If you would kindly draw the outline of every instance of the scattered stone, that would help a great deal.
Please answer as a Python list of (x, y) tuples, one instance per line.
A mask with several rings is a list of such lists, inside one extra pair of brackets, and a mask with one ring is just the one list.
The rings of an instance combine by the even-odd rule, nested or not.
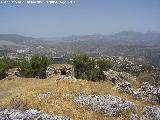
[(41, 100), (45, 98), (49, 97), (53, 94), (50, 92), (46, 92), (48, 93), (41, 93), (37, 95), (37, 97), (40, 101)]
[(152, 106), (154, 107), (148, 106), (144, 108), (144, 111), (141, 118), (139, 119), (142, 120), (160, 120), (160, 107)]
[(75, 103), (79, 105), (84, 105), (88, 106), (92, 108), (96, 111), (100, 111), (106, 114), (106, 115), (113, 116), (118, 116), (120, 112), (127, 110), (136, 110), (135, 105), (132, 103), (128, 101), (124, 101), (126, 100), (120, 98), (120, 97), (108, 95), (104, 96), (98, 95), (84, 95), (83, 94), (79, 95), (79, 96), (75, 98)]
[(142, 84), (140, 88), (139, 87), (137, 91), (133, 91), (133, 97), (137, 99), (142, 99), (147, 102), (151, 102), (158, 103), (156, 102), (160, 103), (160, 87), (156, 87), (152, 86), (147, 82), (146, 82), (142, 83)]
[(116, 89), (124, 93), (125, 94), (129, 94), (130, 96), (133, 92), (133, 91), (131, 87), (131, 84), (129, 82), (125, 81), (126, 82), (118, 83), (114, 88)]
[(135, 80), (138, 79), (134, 76), (133, 76), (130, 74), (126, 72), (119, 72), (119, 77), (127, 81), (131, 80)]
[(110, 69), (107, 71), (103, 71), (104, 74), (107, 80), (111, 80), (113, 85), (115, 85), (120, 82), (126, 80), (124, 81), (136, 80), (136, 77), (131, 75), (131, 74), (124, 72), (118, 72)]
[(114, 84), (113, 82), (114, 85), (117, 81), (118, 82), (119, 79), (118, 72), (114, 71), (110, 69), (107, 71), (103, 71), (104, 74), (107, 80), (112, 80), (110, 81), (114, 80)]
[(131, 113), (131, 117), (130, 120), (139, 120), (138, 115), (134, 113)]
[(63, 65), (65, 66), (53, 67), (55, 68), (49, 67), (47, 68), (46, 72), (48, 76), (49, 77), (55, 75), (53, 74), (62, 75), (69, 76), (73, 76), (73, 69), (69, 66)]
[(49, 115), (45, 113), (32, 109), (31, 109), (24, 111), (17, 110), (13, 109), (0, 109), (0, 120), (33, 120), (31, 119), (36, 120), (72, 120), (69, 118), (67, 118), (63, 116), (55, 116)]
[(56, 80), (57, 82), (61, 80), (76, 80), (76, 79), (73, 74), (73, 68), (69, 66), (63, 65), (65, 66), (53, 67), (55, 68), (49, 67), (48, 67), (46, 71), (47, 75), (47, 77), (53, 77), (55, 75), (59, 75), (59, 78)]

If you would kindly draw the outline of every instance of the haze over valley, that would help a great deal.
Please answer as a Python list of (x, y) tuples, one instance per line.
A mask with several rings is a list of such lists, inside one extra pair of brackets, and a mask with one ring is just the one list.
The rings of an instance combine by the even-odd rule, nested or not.
[(93, 35), (75, 36), (62, 37), (50, 38), (39, 38), (27, 37), (19, 35), (9, 34), (0, 34), (0, 38), (1, 44), (0, 43), (1, 53), (1, 57), (5, 54), (6, 56), (15, 57), (30, 56), (34, 54), (41, 54), (46, 55), (51, 58), (71, 58), (74, 54), (81, 53), (87, 54), (91, 57), (117, 56), (127, 57), (137, 62), (139, 62), (145, 64), (149, 64), (157, 66), (159, 66), (160, 64), (159, 60), (160, 56), (160, 33), (156, 32), (146, 32), (144, 33), (127, 31), (123, 31), (112, 35), (105, 35), (97, 34)]
[(53, 1), (19, 0), (1, 0), (0, 3), (0, 120), (160, 120), (160, 0), (57, 0)]

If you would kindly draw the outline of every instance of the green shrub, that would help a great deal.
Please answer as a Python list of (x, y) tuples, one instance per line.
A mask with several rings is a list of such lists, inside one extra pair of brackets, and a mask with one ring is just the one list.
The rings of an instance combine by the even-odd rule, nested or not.
[(73, 59), (73, 62), (75, 77), (79, 79), (79, 78), (82, 79), (86, 79), (94, 81), (100, 80), (104, 80), (105, 79), (104, 76), (103, 71), (107, 71), (108, 69), (112, 68), (112, 64), (111, 61), (104, 59), (100, 59), (96, 60), (94, 59), (90, 59), (87, 55), (79, 54), (80, 55), (76, 55)]
[(88, 70), (86, 69), (90, 69), (86, 67), (89, 67), (87, 65), (89, 61), (89, 57), (86, 55), (76, 55), (73, 59), (73, 64), (75, 73), (75, 77), (78, 78), (86, 79), (84, 78), (86, 77), (85, 72)]
[(3, 58), (1, 59), (0, 60), (0, 79), (4, 79), (5, 78), (7, 74), (6, 73), (7, 70), (10, 69), (14, 68), (18, 66), (18, 62), (9, 58)]
[(109, 60), (105, 59), (101, 58), (103, 59), (99, 59), (96, 61), (97, 65), (101, 70), (106, 71), (112, 68), (113, 66), (112, 62)]
[[(48, 58), (44, 56), (35, 55), (33, 56), (32, 56), (31, 60), (28, 60), (30, 61), (23, 59), (25, 60), (22, 60), (20, 67), (22, 76), (26, 77), (30, 77), (43, 76), (44, 79), (46, 77), (45, 75), (48, 65), (49, 65)], [(43, 72), (43, 75), (42, 74)]]
[(28, 78), (33, 77), (33, 73), (31, 65), (29, 61), (24, 59), (24, 60), (21, 61), (20, 68), (21, 71), (20, 72), (21, 75)]
[(5, 78), (6, 74), (6, 65), (3, 60), (0, 60), (0, 79), (1, 79)]

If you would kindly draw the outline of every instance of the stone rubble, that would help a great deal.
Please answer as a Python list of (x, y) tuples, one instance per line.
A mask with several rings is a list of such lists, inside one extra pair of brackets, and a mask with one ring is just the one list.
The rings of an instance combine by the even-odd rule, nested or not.
[(136, 77), (131, 75), (131, 74), (124, 72), (118, 72), (110, 69), (107, 71), (103, 71), (104, 74), (107, 80), (111, 80), (113, 82), (112, 80), (115, 80), (115, 83), (113, 83), (114, 85), (120, 82), (125, 80), (128, 81), (132, 80), (136, 80)]
[(156, 87), (152, 86), (147, 82), (143, 82), (141, 86), (138, 90), (133, 90), (130, 83), (129, 84), (128, 80), (133, 80), (137, 79), (135, 78), (129, 74), (124, 72), (117, 72), (110, 69), (111, 70), (105, 71), (103, 71), (105, 76), (107, 80), (111, 80), (114, 87), (114, 89), (118, 90), (125, 94), (126, 95), (131, 95), (136, 99), (141, 99), (147, 102), (158, 103), (160, 103), (160, 87)]
[(51, 77), (55, 75), (61, 75), (72, 76), (73, 74), (73, 69), (71, 67), (64, 65), (65, 66), (53, 67), (55, 68), (49, 67), (47, 68), (46, 72), (48, 77)]
[(0, 120), (33, 120), (31, 119), (36, 120), (72, 120), (63, 116), (55, 116), (49, 115), (45, 113), (43, 113), (39, 111), (32, 109), (28, 109), (30, 110), (23, 111), (12, 109), (0, 109)]
[(131, 89), (131, 84), (128, 82), (127, 81), (120, 83), (116, 84), (115, 88), (114, 86), (115, 89), (120, 91), (127, 95), (127, 94), (131, 95), (133, 92), (132, 87)]
[(149, 102), (153, 102), (158, 103), (156, 102), (160, 103), (160, 87), (156, 87), (152, 86), (147, 82), (146, 82), (142, 83), (142, 84), (140, 88), (139, 87), (137, 91), (133, 91), (133, 97), (137, 99), (143, 99), (145, 101)]
[(13, 80), (17, 78), (17, 77), (21, 77), (20, 70), (19, 68), (11, 68), (13, 69), (8, 69), (6, 72), (6, 78), (5, 76), (4, 80)]
[(127, 95), (127, 94), (131, 95), (133, 92), (132, 87), (131, 89), (131, 85), (128, 81), (132, 80), (136, 80), (136, 77), (133, 76), (128, 73), (124, 72), (118, 72), (110, 69), (107, 71), (103, 71), (106, 78), (108, 80), (112, 81), (112, 83), (114, 87), (114, 89), (118, 90)]
[(130, 120), (139, 120), (139, 118), (137, 114), (133, 113), (131, 113)]
[(146, 106), (143, 111), (142, 118), (141, 116), (140, 120), (160, 120), (160, 107), (152, 106), (153, 107), (149, 106)]
[(126, 100), (120, 98), (120, 97), (108, 95), (103, 96), (99, 95), (86, 95), (80, 94), (79, 96), (75, 98), (74, 102), (79, 105), (85, 105), (92, 108), (96, 111), (100, 111), (106, 114), (106, 115), (113, 116), (118, 116), (120, 112), (127, 110), (133, 110), (135, 113), (136, 109), (136, 108), (134, 104), (128, 101), (124, 101)]
[(48, 67), (46, 71), (47, 75), (47, 77), (53, 77), (55, 75), (59, 75), (59, 78), (55, 81), (64, 80), (72, 80), (76, 81), (77, 79), (74, 77), (73, 72), (73, 68), (69, 66), (63, 65), (65, 66), (53, 67), (55, 68), (49, 67)]

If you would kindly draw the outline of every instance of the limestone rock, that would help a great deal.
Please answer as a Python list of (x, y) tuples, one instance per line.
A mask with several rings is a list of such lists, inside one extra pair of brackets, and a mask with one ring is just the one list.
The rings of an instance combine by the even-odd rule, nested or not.
[(139, 90), (133, 92), (133, 96), (134, 98), (143, 99), (144, 101), (151, 102), (156, 102), (160, 103), (160, 87), (156, 87), (152, 86), (147, 82), (145, 82), (140, 86), (141, 87), (137, 89)]
[(133, 110), (135, 109), (135, 105), (132, 103), (128, 101), (126, 101), (120, 98), (120, 97), (108, 95), (103, 96), (99, 95), (81, 95), (83, 94), (79, 95), (79, 96), (75, 98), (75, 103), (79, 105), (84, 105), (88, 106), (92, 108), (96, 111), (100, 111), (106, 114), (106, 115), (113, 116), (118, 116), (119, 113), (126, 110)]
[(139, 119), (142, 120), (160, 120), (160, 107), (152, 106), (154, 107), (148, 106), (144, 108), (143, 114), (141, 118)]
[(115, 86), (115, 90), (116, 89), (124, 93), (125, 94), (132, 94), (133, 92), (132, 87), (131, 89), (131, 84), (129, 82), (125, 81), (126, 82), (119, 83)]
[(38, 120), (72, 120), (63, 116), (55, 116), (49, 115), (45, 113), (43, 113), (39, 111), (32, 109), (28, 109), (30, 110), (23, 111), (12, 109), (0, 109), (0, 120), (32, 120), (30, 119)]

